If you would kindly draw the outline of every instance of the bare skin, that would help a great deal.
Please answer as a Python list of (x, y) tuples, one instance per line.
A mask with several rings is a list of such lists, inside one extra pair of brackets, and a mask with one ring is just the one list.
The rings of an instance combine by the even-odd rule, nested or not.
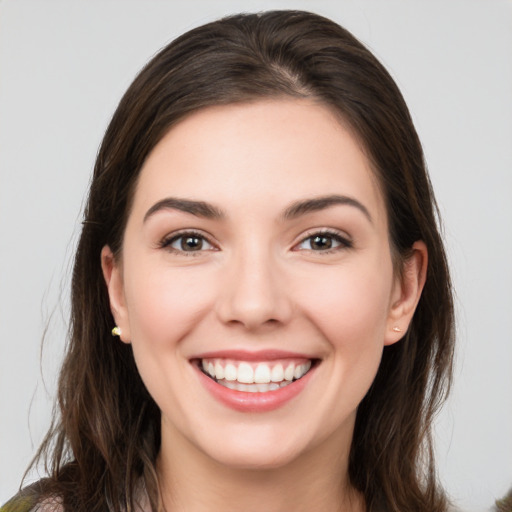
[[(370, 164), (354, 137), (327, 108), (311, 102), (288, 99), (209, 108), (191, 115), (169, 131), (150, 154), (142, 170), (125, 234), (121, 259), (114, 259), (108, 246), (103, 249), (102, 262), (113, 313), (124, 343), (131, 343), (140, 375), (162, 413), (162, 445), (157, 467), (166, 512), (287, 511), (364, 512), (363, 498), (349, 485), (348, 460), (357, 408), (376, 376), (384, 346), (399, 342), (414, 313), (425, 279), (427, 252), (424, 243), (417, 241), (402, 273), (395, 275), (390, 247), (385, 202)], [(294, 381), (279, 380), (279, 390), (254, 390), (257, 383), (242, 377), (242, 367), (255, 374), (257, 365), (268, 371), (290, 364), (299, 372)], [(234, 380), (223, 375), (235, 370)]]
[[(217, 463), (192, 447), (188, 447), (181, 453), (172, 449), (182, 445), (175, 444), (168, 449), (163, 447), (158, 467), (162, 483), (163, 501), (168, 512), (209, 512), (215, 510), (227, 512), (252, 511), (284, 512), (291, 510), (298, 512), (309, 512), (317, 510), (328, 512), (365, 512), (364, 498), (351, 487), (347, 479), (348, 451), (332, 451), (330, 439), (321, 446), (306, 453), (289, 465), (265, 470), (239, 468), (234, 470)], [(343, 434), (339, 433), (339, 442), (343, 442)]]

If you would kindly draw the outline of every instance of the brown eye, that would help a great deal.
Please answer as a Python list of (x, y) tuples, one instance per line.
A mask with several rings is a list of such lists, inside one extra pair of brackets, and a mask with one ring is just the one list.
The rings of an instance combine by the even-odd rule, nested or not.
[(310, 244), (312, 250), (323, 250), (332, 248), (333, 244), (333, 240), (332, 237), (323, 235), (316, 235), (318, 236), (311, 237)]
[(297, 250), (303, 250), (319, 252), (327, 252), (331, 250), (335, 250), (352, 247), (352, 243), (350, 241), (336, 233), (322, 232), (311, 235), (301, 241), (296, 247)]
[(170, 249), (177, 253), (188, 253), (208, 251), (216, 248), (203, 236), (195, 233), (183, 233), (173, 237), (162, 243), (162, 247)]
[(200, 251), (203, 246), (203, 239), (199, 237), (195, 236), (188, 237), (180, 237), (179, 242), (180, 249), (184, 251)]

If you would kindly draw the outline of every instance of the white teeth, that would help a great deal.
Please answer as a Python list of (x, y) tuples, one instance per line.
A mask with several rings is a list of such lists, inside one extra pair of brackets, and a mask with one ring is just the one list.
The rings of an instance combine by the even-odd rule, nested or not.
[(271, 372), (269, 366), (265, 364), (258, 364), (254, 373), (254, 382), (263, 384), (268, 383), (271, 381)]
[(230, 389), (240, 391), (254, 393), (258, 392), (263, 393), (270, 391), (274, 391), (290, 384), (291, 382), (285, 381), (280, 384), (276, 383), (243, 384), (245, 383), (225, 381), (227, 380), (218, 381), (219, 384)]
[(282, 364), (278, 364), (272, 368), (271, 377), (271, 381), (275, 383), (280, 382), (284, 380), (284, 372)]
[(238, 369), (238, 373), (237, 378), (238, 382), (243, 383), (250, 384), (254, 383), (254, 372), (251, 366), (247, 363), (244, 362), (239, 364)]
[(307, 363), (300, 365), (295, 368), (294, 374), (294, 378), (297, 379), (301, 378), (303, 376), (308, 372), (311, 367), (311, 361), (308, 361)]
[(294, 374), (294, 378), (296, 379), (300, 378), (303, 374), (303, 366), (301, 365), (299, 365), (295, 367)]
[(215, 376), (218, 380), (223, 379), (225, 374), (224, 369), (220, 363), (216, 361), (215, 366)]
[(237, 371), (236, 367), (232, 364), (227, 364), (224, 371), (224, 378), (228, 381), (233, 381), (237, 380)]
[(294, 377), (295, 366), (292, 364), (290, 364), (286, 369), (284, 372), (284, 376), (285, 380), (290, 381), (292, 381)]
[(237, 384), (235, 384), (235, 389), (239, 391), (250, 392), (258, 392), (258, 391), (257, 387), (249, 384), (239, 383)]
[[(273, 366), (269, 363), (227, 362), (227, 360), (217, 359), (203, 359), (201, 365), (204, 372), (227, 387), (238, 390), (251, 392), (256, 391), (265, 392), (271, 390), (277, 389), (291, 383), (295, 379), (299, 379), (305, 375), (311, 367), (311, 360), (301, 364), (290, 362), (284, 370), (283, 363), (277, 363)], [(234, 383), (232, 386), (227, 383)]]

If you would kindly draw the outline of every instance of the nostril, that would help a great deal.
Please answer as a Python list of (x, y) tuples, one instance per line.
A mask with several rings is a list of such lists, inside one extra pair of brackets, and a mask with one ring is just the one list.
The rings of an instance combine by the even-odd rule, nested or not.
[(280, 326), (282, 323), (280, 320), (273, 318), (266, 320), (262, 320), (253, 317), (251, 318), (246, 317), (242, 319), (233, 319), (228, 321), (227, 324), (234, 327), (238, 326), (249, 331), (260, 331), (271, 330)]

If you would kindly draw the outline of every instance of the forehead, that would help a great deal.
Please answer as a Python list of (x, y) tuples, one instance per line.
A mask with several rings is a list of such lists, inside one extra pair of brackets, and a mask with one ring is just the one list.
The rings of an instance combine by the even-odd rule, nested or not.
[(205, 200), (215, 204), (237, 207), (268, 206), (288, 203), (298, 198), (335, 194), (352, 196), (364, 203), (376, 219), (383, 216), (384, 204), (378, 184), (369, 161), (357, 140), (328, 107), (311, 101), (288, 99), (280, 99), (205, 108), (192, 114), (170, 129), (149, 155), (142, 169), (135, 195), (134, 206), (144, 204), (148, 207), (154, 202), (168, 196)]

